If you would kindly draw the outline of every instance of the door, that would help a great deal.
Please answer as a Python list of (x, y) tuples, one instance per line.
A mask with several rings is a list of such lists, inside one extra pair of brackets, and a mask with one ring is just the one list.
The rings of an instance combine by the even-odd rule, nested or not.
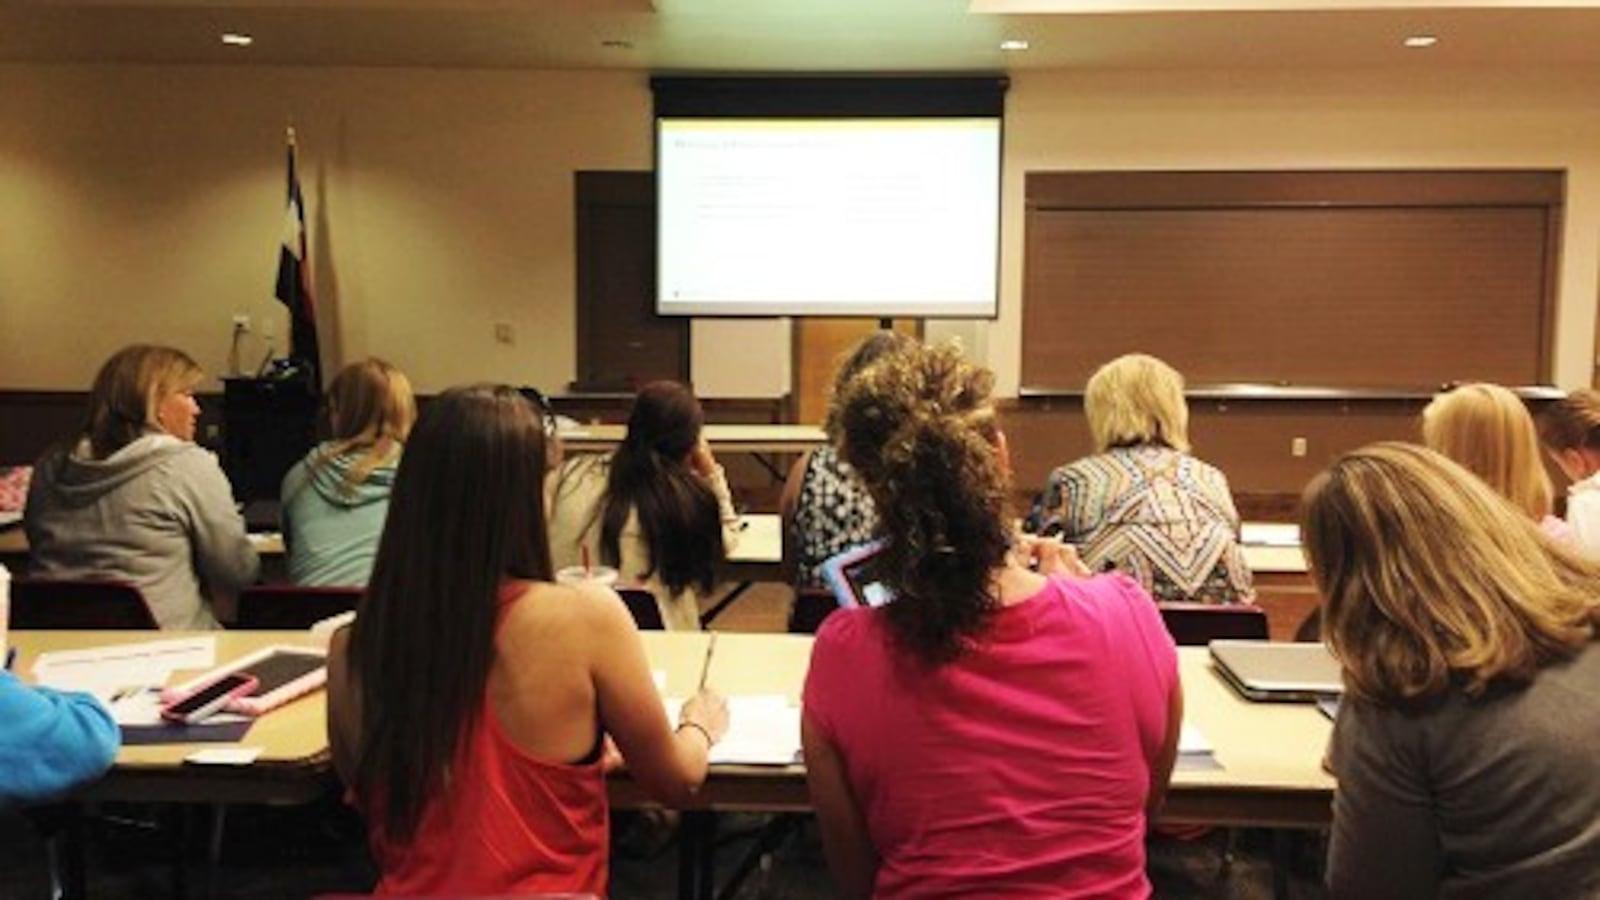
[(662, 317), (655, 314), (656, 270), (655, 186), (653, 172), (577, 172), (575, 179), (576, 219), (576, 351), (577, 377), (570, 387), (573, 392), (632, 392), (645, 383), (658, 379), (689, 380), (689, 320), (685, 317)]

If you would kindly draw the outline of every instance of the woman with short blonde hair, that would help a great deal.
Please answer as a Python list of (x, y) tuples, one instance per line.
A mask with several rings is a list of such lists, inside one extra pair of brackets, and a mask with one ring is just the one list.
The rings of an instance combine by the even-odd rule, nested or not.
[(1184, 396), (1185, 382), (1180, 373), (1157, 357), (1136, 353), (1122, 356), (1100, 367), (1088, 381), (1084, 398), (1085, 412), (1098, 453), (1112, 448), (1149, 444), (1158, 444), (1180, 452), (1187, 452), (1190, 448), (1187, 431), (1188, 411)]
[(1183, 376), (1163, 361), (1145, 354), (1128, 354), (1103, 365), (1088, 381), (1083, 403), (1097, 453), (1058, 468), (1049, 477), (1034, 515), (1034, 526), (1044, 534), (1059, 533), (1064, 540), (1079, 545), (1083, 560), (1093, 569), (1115, 568), (1132, 576), (1157, 600), (1170, 602), (1247, 603), (1254, 599), (1251, 575), (1238, 544), (1240, 521), (1224, 474), (1190, 454)]
[(1329, 867), (1330, 888), (1334, 897), (1491, 896), (1588, 896), (1600, 890), (1600, 771), (1592, 763), (1592, 737), (1600, 731), (1600, 653), (1594, 650), (1596, 611), (1600, 598), (1600, 566), (1546, 540), (1521, 511), (1452, 461), (1424, 447), (1384, 442), (1345, 455), (1306, 488), (1303, 528), (1311, 568), (1324, 602), (1324, 633), (1344, 669), (1346, 692), (1330, 748), (1330, 762), (1339, 780)]
[(1538, 437), (1532, 417), (1519, 397), (1502, 386), (1484, 383), (1463, 384), (1435, 398), (1422, 412), (1422, 431), (1425, 445), (1457, 462), (1525, 513), (1556, 540), (1573, 540), (1572, 532), (1561, 520), (1551, 516), (1552, 487), (1541, 456)]
[(232, 490), (214, 455), (193, 443), (200, 409), (193, 393), (204, 377), (199, 365), (180, 349), (153, 345), (131, 345), (108, 358), (95, 377), (82, 432), (75, 441), (49, 449), (36, 466), (24, 517), (36, 574), (54, 579), (123, 579), (138, 586), (160, 627), (192, 630), (217, 628), (219, 615), (228, 618), (236, 591), (255, 580), (260, 565), (235, 506)]
[(98, 372), (92, 386), (84, 430), (96, 459), (103, 459), (152, 430), (160, 430), (187, 440), (194, 438), (193, 420), (184, 418), (175, 408), (186, 394), (191, 401), (193, 392), (203, 380), (203, 371), (191, 357), (176, 348), (152, 345), (132, 345), (113, 355)]
[(281, 491), (285, 539), (288, 545), (290, 577), (298, 584), (365, 586), (372, 567), (403, 445), (416, 419), (416, 405), (410, 382), (398, 368), (380, 358), (370, 357), (341, 368), (329, 388), (327, 399), (332, 438), (316, 447), (285, 475)]

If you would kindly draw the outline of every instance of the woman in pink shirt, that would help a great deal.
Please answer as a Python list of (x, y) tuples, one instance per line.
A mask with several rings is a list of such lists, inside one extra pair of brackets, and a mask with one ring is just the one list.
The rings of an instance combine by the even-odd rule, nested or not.
[(858, 376), (840, 400), (844, 455), (874, 494), (884, 546), (872, 573), (896, 598), (881, 608), (843, 610), (829, 619), (817, 637), (805, 688), (802, 736), (811, 793), (831, 870), (849, 896), (940, 897), (981, 894), (987, 897), (1149, 896), (1143, 843), (1148, 813), (1160, 807), (1174, 760), (1182, 709), (1175, 649), (1148, 594), (1123, 575), (1087, 578), (1075, 557), (1056, 543), (1015, 544), (1004, 513), (1010, 464), (990, 401), (992, 375), (963, 361), (953, 346), (896, 353)]

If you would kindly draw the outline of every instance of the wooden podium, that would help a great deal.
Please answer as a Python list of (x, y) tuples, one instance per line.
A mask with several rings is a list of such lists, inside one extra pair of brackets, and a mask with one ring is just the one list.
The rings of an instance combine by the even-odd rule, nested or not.
[(307, 378), (298, 377), (283, 379), (234, 377), (224, 379), (223, 427), (224, 431), (224, 468), (238, 501), (246, 503), (263, 499), (277, 500), (283, 475), (315, 445), (320, 397)]

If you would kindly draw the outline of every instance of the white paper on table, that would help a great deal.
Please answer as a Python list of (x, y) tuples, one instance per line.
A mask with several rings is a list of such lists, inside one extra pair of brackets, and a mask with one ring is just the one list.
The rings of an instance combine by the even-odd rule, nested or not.
[(1180, 755), (1208, 755), (1214, 753), (1214, 747), (1206, 737), (1199, 729), (1188, 722), (1184, 722), (1181, 727), (1178, 751)]
[[(133, 727), (146, 727), (163, 726), (172, 724), (161, 717), (161, 691), (155, 687), (120, 690), (109, 699), (108, 706), (118, 726)], [(230, 713), (216, 713), (204, 719), (203, 724), (214, 725), (248, 721), (251, 717)]]
[(224, 747), (220, 748), (209, 748), (197, 751), (184, 758), (186, 763), (202, 765), (245, 766), (254, 762), (264, 750), (260, 747)]
[(1297, 547), (1301, 545), (1301, 535), (1299, 526), (1291, 523), (1278, 523), (1246, 522), (1241, 525), (1240, 542), (1246, 544), (1268, 546)]
[[(728, 698), (729, 714), (729, 731), (710, 751), (709, 759), (712, 764), (791, 765), (800, 759), (800, 709), (781, 695), (736, 695)], [(663, 701), (669, 722), (676, 724), (684, 699), (665, 697)]]
[(216, 637), (192, 637), (134, 643), (109, 645), (88, 649), (46, 652), (40, 655), (33, 667), (33, 677), (39, 685), (60, 690), (88, 692), (107, 702), (115, 695), (130, 687), (158, 687), (165, 684), (173, 671), (181, 669), (209, 669), (215, 665)]

